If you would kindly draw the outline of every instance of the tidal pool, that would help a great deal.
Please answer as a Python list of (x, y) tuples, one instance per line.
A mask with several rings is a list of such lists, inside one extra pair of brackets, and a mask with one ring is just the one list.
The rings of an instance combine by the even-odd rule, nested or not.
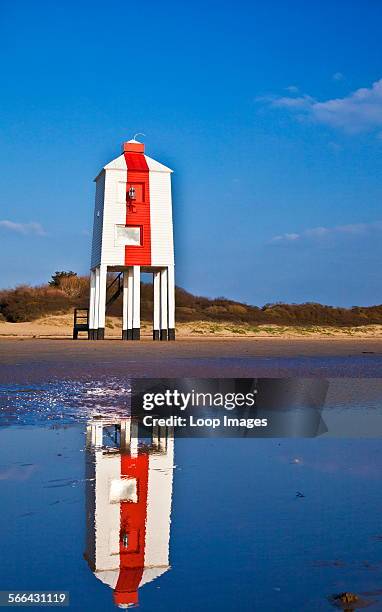
[[(5, 427), (0, 431), (1, 535), (0, 577), (2, 590), (62, 590), (70, 592), (70, 610), (109, 610), (133, 604), (144, 610), (330, 610), (334, 607), (328, 598), (343, 591), (356, 593), (375, 609), (381, 609), (382, 561), (381, 490), (382, 470), (382, 445), (379, 440), (311, 439), (285, 440), (207, 439), (176, 439), (169, 451), (147, 445), (138, 450), (121, 450), (118, 430), (110, 419), (105, 426), (103, 447), (97, 447), (88, 430), (99, 426), (99, 422), (46, 426)], [(146, 480), (143, 508), (133, 516), (129, 508), (143, 492), (133, 487), (135, 477), (141, 485)], [(120, 489), (124, 475), (130, 486)], [(145, 547), (150, 548), (150, 558), (145, 559)], [(131, 561), (123, 561), (124, 548)]]
[[(63, 382), (29, 387), (3, 386), (0, 402), (0, 512), (0, 590), (69, 591), (71, 611), (103, 611), (134, 606), (144, 610), (297, 611), (343, 609), (382, 609), (382, 440), (376, 436), (381, 415), (381, 381), (329, 381), (323, 414), (329, 432), (316, 438), (275, 439), (217, 438), (173, 438), (170, 430), (154, 430), (152, 438), (136, 440), (128, 410), (129, 385), (109, 379), (108, 384)], [(348, 421), (351, 438), (327, 437), (333, 423), (341, 432)], [(337, 596), (343, 593), (356, 594), (357, 600), (343, 603)], [(361, 432), (369, 438), (354, 437)]]

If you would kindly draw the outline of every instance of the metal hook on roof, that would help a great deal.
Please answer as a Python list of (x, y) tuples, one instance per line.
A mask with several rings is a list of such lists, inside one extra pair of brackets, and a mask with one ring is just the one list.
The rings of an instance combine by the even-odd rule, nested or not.
[(143, 133), (136, 133), (133, 138), (133, 141), (134, 139), (135, 141), (137, 136), (141, 136), (145, 137), (147, 136)]

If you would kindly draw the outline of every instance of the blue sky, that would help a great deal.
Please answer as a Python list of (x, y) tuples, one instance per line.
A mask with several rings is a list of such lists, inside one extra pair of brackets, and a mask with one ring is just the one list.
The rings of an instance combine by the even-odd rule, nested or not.
[(225, 296), (250, 303), (318, 301), (338, 305), (381, 303), (380, 263), (382, 254), (381, 169), (382, 127), (381, 2), (376, 1), (339, 1), (207, 2), (179, 3), (171, 1), (136, 3), (116, 0), (110, 5), (96, 1), (52, 3), (35, 1), (8, 3), (1, 8), (0, 41), (2, 59), (0, 215), (0, 286), (45, 282), (55, 270), (88, 271), (95, 176), (103, 165), (119, 154), (121, 142), (137, 132), (145, 132), (146, 153), (173, 168), (177, 284), (193, 292), (210, 296)]

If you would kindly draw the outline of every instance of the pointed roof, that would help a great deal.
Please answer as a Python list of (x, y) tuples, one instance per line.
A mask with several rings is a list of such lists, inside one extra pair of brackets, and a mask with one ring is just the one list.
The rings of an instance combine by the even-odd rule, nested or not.
[[(122, 154), (112, 160), (103, 167), (95, 179), (96, 180), (103, 170), (120, 170), (126, 171), (127, 167), (124, 152), (139, 153), (144, 153), (144, 145), (135, 139), (131, 139), (131, 140), (124, 142), (122, 146), (123, 150)], [(173, 170), (150, 157), (146, 155), (144, 155), (146, 161), (149, 169), (149, 171), (156, 172), (172, 173)], [(138, 146), (141, 150), (137, 150)]]

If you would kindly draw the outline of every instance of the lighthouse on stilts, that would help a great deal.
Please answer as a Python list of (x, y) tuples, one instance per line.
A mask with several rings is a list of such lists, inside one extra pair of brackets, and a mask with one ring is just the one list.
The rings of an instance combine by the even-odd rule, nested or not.
[[(175, 295), (171, 176), (172, 170), (146, 155), (143, 144), (133, 139), (123, 144), (122, 154), (104, 167), (95, 179), (96, 185), (91, 264), (89, 318), (89, 339), (105, 339), (105, 317), (108, 306), (122, 293), (123, 299), (123, 313), (122, 340), (140, 340), (140, 273), (153, 273), (154, 304), (153, 311), (153, 340), (175, 340)], [(107, 272), (117, 273), (112, 282), (107, 284)]]

